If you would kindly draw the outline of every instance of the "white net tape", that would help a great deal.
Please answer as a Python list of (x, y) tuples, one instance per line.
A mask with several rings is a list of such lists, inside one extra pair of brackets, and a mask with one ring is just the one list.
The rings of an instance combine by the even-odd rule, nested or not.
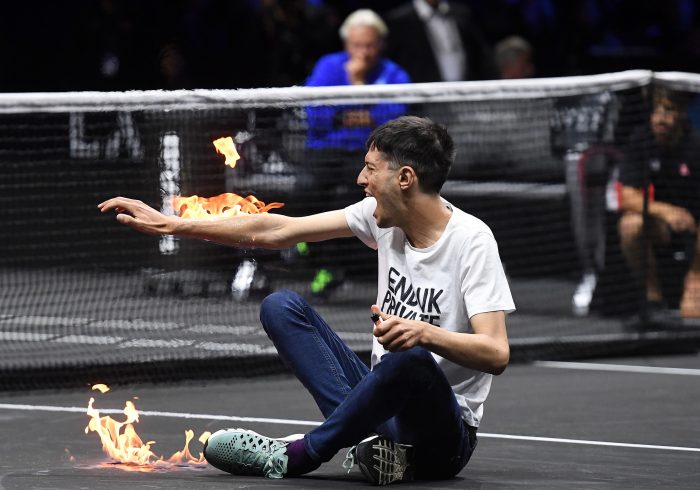
[(33, 93), (0, 94), (0, 113), (79, 112), (162, 110), (195, 110), (199, 109), (267, 107), (278, 108), (307, 105), (376, 103), (385, 100), (407, 103), (524, 99), (592, 94), (604, 91), (616, 91), (649, 85), (657, 76), (674, 83), (699, 85), (700, 75), (685, 75), (685, 79), (670, 73), (666, 76), (643, 70), (633, 70), (617, 73), (570, 77), (472, 82), (428, 83), (423, 84), (328, 87), (298, 87), (227, 90), (196, 90), (105, 92)]

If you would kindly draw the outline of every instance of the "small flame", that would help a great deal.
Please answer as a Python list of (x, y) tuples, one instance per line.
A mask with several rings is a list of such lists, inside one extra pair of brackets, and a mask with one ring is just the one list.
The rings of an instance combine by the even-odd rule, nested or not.
[(225, 164), (231, 167), (231, 168), (235, 168), (236, 164), (240, 157), (235, 146), (232, 137), (221, 137), (223, 138), (216, 139), (213, 143), (218, 153), (219, 153), (225, 156)]
[(92, 390), (98, 390), (103, 394), (109, 391), (110, 389), (107, 385), (103, 384), (96, 384), (91, 387)]
[[(205, 464), (206, 462), (202, 453), (200, 452), (198, 457), (196, 458), (190, 453), (189, 446), (190, 441), (194, 438), (194, 432), (189, 429), (185, 431), (185, 444), (184, 449), (173, 454), (167, 461), (172, 464), (179, 465), (183, 464), (183, 461), (189, 464)], [(207, 431), (200, 436), (199, 441), (203, 444), (207, 441), (211, 433)]]
[[(185, 444), (182, 450), (176, 452), (166, 460), (161, 456), (157, 456), (151, 449), (156, 441), (149, 441), (144, 443), (134, 428), (134, 424), (139, 422), (139, 414), (133, 402), (127, 400), (123, 411), (126, 418), (123, 422), (119, 422), (108, 416), (101, 417), (99, 411), (93, 407), (95, 399), (91, 397), (88, 404), (87, 413), (91, 418), (85, 429), (85, 433), (96, 432), (101, 440), (103, 450), (114, 462), (125, 465), (123, 469), (142, 471), (153, 471), (157, 469), (170, 469), (174, 466), (206, 465), (206, 461), (202, 452), (196, 457), (189, 451), (189, 443), (194, 437), (194, 432), (189, 429), (185, 431)], [(203, 443), (209, 438), (210, 432), (204, 432), (198, 440)], [(108, 389), (106, 385), (100, 385)]]

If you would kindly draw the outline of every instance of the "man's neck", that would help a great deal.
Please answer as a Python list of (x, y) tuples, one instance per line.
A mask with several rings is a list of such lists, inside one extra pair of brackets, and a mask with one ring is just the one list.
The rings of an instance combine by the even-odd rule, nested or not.
[(431, 196), (423, 195), (411, 202), (406, 212), (407, 220), (400, 226), (404, 232), (410, 244), (416, 248), (426, 248), (437, 242), (442, 235), (449, 220), (452, 212), (445, 204), (438, 194)]

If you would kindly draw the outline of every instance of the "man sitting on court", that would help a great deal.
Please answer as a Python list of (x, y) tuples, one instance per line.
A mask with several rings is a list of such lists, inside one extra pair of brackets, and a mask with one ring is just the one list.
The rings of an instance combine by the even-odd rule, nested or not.
[(171, 234), (209, 240), (229, 245), (281, 249), (303, 240), (316, 241), (355, 236), (378, 252), (378, 302), (370, 307), (375, 325), (370, 370), (300, 295), (290, 291), (275, 291), (263, 301), (259, 318), (285, 364), (311, 393), (326, 421), (303, 436), (274, 439), (241, 428), (215, 432), (205, 444), (204, 455), (210, 464), (229, 473), (278, 477), (305, 475), (333, 457), (342, 448), (351, 447), (345, 467), (357, 463), (365, 477), (375, 485), (414, 479), (441, 479), (453, 477), (467, 464), (477, 443), (477, 433), (493, 374), (501, 374), (510, 360), (505, 315), (515, 309), (492, 231), (481, 221), (443, 200), (439, 194), (455, 156), (453, 141), (443, 127), (427, 119), (405, 115), (380, 126), (369, 136), (365, 160), (356, 182), (365, 189), (366, 198), (343, 209), (302, 217), (263, 214), (216, 220), (187, 220), (162, 214), (139, 201), (118, 197), (98, 205), (102, 212), (117, 211), (117, 221), (148, 234)]

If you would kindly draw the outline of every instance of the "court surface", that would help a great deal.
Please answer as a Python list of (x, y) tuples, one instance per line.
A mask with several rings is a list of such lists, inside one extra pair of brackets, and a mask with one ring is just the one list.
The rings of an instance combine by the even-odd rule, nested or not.
[[(470, 464), (453, 480), (400, 484), (395, 488), (697, 488), (700, 477), (700, 425), (697, 412), (700, 405), (700, 355), (641, 357), (588, 361), (584, 363), (542, 363), (513, 365), (494, 382), (479, 435), (479, 444)], [(192, 428), (196, 434), (240, 425), (274, 437), (307, 431), (320, 421), (320, 413), (301, 385), (292, 377), (279, 375), (244, 380), (119, 386), (104, 395), (86, 388), (73, 390), (0, 393), (0, 424), (3, 450), (0, 462), (0, 490), (23, 489), (100, 489), (145, 488), (153, 489), (262, 488), (344, 488), (367, 487), (356, 467), (348, 475), (341, 465), (345, 452), (304, 478), (277, 480), (232, 476), (207, 466), (200, 468), (184, 467), (148, 473), (129, 471), (109, 463), (95, 434), (83, 434), (88, 420), (84, 410), (90, 397), (95, 396), (97, 409), (122, 409), (126, 400), (134, 398), (142, 417), (135, 428), (144, 440), (155, 440), (154, 452), (168, 456), (183, 447), (185, 429)], [(194, 441), (190, 448), (197, 453), (202, 445)]]

